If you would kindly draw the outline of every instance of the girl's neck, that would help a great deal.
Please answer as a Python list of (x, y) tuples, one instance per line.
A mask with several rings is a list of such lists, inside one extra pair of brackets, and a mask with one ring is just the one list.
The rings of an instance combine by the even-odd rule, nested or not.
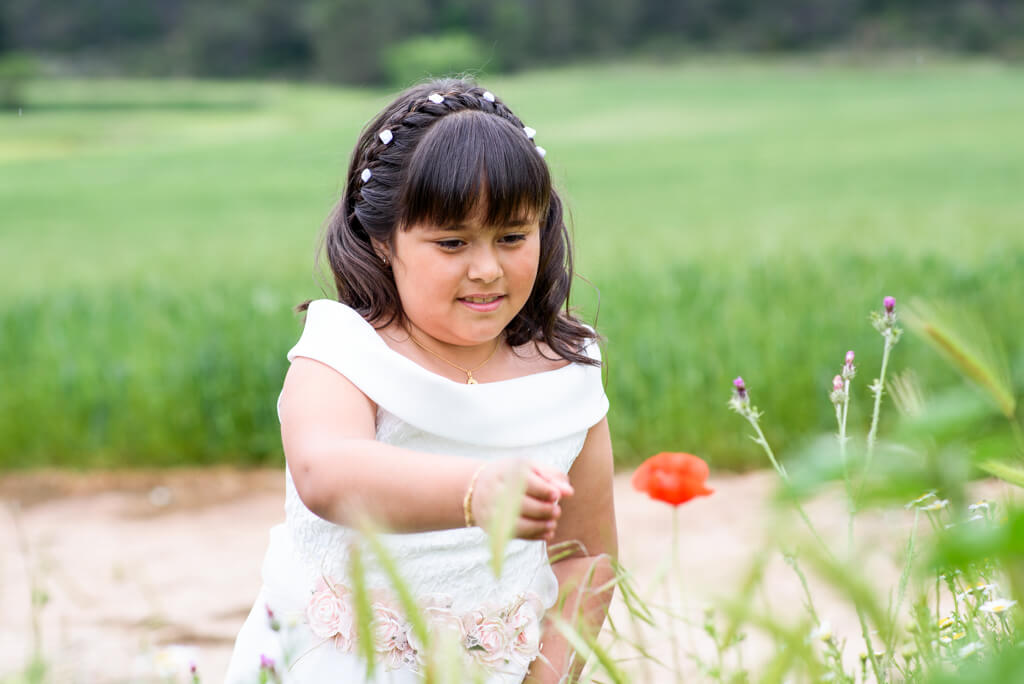
[(412, 344), (406, 351), (414, 353), (433, 367), (443, 369), (442, 375), (460, 379), (464, 373), (467, 381), (481, 371), (488, 376), (487, 368), (499, 366), (497, 358), (504, 341), (504, 335), (486, 342), (470, 346), (449, 344), (432, 337), (413, 325), (407, 323), (402, 326), (399, 339), (403, 338)]

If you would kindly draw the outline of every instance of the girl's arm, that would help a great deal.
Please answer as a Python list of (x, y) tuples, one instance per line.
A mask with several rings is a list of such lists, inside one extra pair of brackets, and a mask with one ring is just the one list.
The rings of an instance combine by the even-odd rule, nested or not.
[[(615, 574), (610, 560), (617, 556), (617, 540), (613, 496), (613, 458), (607, 418), (589, 429), (586, 441), (569, 474), (570, 481), (577, 494), (562, 504), (562, 513), (554, 539), (549, 543), (549, 547), (565, 542), (579, 542), (578, 552), (552, 565), (559, 584), (559, 603), (565, 597), (561, 618), (579, 630), (595, 636), (601, 629), (613, 592), (612, 588), (596, 595), (593, 588), (606, 584)], [(524, 684), (554, 684), (569, 675), (567, 681), (575, 681), (585, 661), (578, 655), (570, 666), (572, 648), (553, 625), (546, 624), (542, 633), (541, 657), (534, 661)], [(571, 545), (552, 549), (552, 555), (560, 555)]]
[[(281, 401), (281, 425), (284, 450), (297, 493), (307, 508), (325, 520), (341, 524), (352, 524), (357, 514), (365, 514), (392, 531), (405, 533), (464, 527), (463, 496), (482, 461), (421, 452), (381, 443), (375, 439), (376, 406), (344, 376), (314, 359), (295, 358), (286, 376)], [(562, 473), (522, 462), (489, 463), (477, 476), (472, 507), (478, 523), (487, 522), (495, 492), (519, 471), (525, 471), (527, 487), (515, 533), (520, 538), (540, 539), (552, 535), (548, 524), (558, 519), (559, 507), (555, 500), (573, 493)]]

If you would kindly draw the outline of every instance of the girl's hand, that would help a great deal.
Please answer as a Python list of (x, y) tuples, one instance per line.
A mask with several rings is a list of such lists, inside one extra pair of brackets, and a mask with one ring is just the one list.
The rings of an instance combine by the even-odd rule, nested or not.
[(513, 536), (521, 539), (550, 541), (554, 537), (558, 519), (561, 514), (560, 499), (572, 495), (573, 490), (565, 474), (555, 469), (521, 460), (497, 460), (485, 465), (478, 475), (471, 504), (473, 518), (480, 527), (487, 528), (493, 518), (497, 504), (504, 490), (520, 481), (525, 481), (525, 489), (519, 505), (518, 515), (513, 530)]

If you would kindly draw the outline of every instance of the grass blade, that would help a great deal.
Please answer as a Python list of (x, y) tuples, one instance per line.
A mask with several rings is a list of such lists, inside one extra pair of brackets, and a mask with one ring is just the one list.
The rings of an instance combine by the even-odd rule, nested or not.
[(365, 568), (362, 555), (362, 547), (357, 543), (350, 545), (349, 558), (349, 572), (352, 589), (356, 620), (358, 650), (367, 663), (366, 676), (367, 680), (372, 680), (376, 669), (376, 658), (372, 627), (373, 615), (370, 597), (366, 583)]
[(519, 513), (519, 504), (525, 492), (526, 484), (526, 476), (525, 472), (520, 471), (507, 485), (500, 493), (496, 504), (495, 513), (487, 526), (486, 530), (489, 536), (489, 546), (491, 554), (491, 568), (496, 578), (501, 577), (506, 547), (512, 536)]
[(988, 460), (977, 464), (979, 468), (1004, 481), (1019, 487), (1024, 488), (1024, 468), (1001, 461), (992, 460)]
[(956, 312), (950, 307), (927, 303), (915, 299), (903, 314), (909, 326), (951, 363), (959, 372), (985, 392), (1008, 419), (1013, 420), (1015, 414), (1016, 402), (1009, 376), (1003, 350), (985, 331), (985, 326), (962, 311)]
[(600, 667), (611, 680), (617, 684), (629, 684), (630, 678), (619, 668), (610, 654), (592, 639), (586, 639), (574, 629), (563, 619), (557, 615), (551, 615), (550, 619), (554, 625), (576, 651), (588, 660), (592, 654), (596, 658)]

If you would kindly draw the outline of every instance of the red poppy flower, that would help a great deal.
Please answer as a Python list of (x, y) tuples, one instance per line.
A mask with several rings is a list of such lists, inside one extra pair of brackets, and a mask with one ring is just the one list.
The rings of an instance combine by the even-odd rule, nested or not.
[(701, 458), (690, 454), (663, 452), (649, 458), (637, 468), (632, 477), (632, 485), (636, 490), (645, 492), (652, 498), (677, 506), (699, 496), (707, 496), (715, 491), (704, 486), (710, 470), (707, 465)]

